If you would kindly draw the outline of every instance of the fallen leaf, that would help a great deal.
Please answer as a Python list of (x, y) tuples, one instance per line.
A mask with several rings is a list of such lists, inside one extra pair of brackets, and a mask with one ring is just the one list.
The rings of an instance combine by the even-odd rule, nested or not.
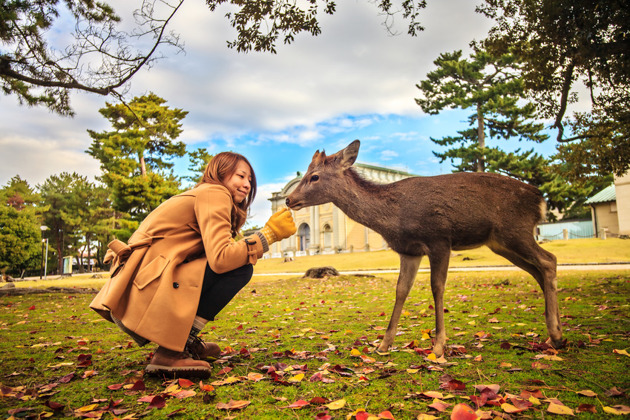
[(165, 398), (160, 395), (155, 395), (151, 400), (149, 404), (149, 408), (153, 408), (160, 409), (165, 407), (166, 405)]
[(451, 420), (476, 420), (478, 417), (475, 411), (470, 407), (466, 404), (462, 403), (458, 403), (460, 404), (455, 405), (451, 414)]
[(294, 383), (298, 383), (302, 381), (304, 379), (305, 375), (304, 373), (300, 373), (288, 379), (288, 382)]
[(244, 408), (248, 406), (251, 402), (246, 400), (231, 400), (227, 403), (218, 403), (216, 407), (217, 409), (222, 410), (239, 410)]
[(293, 403), (287, 406), (281, 408), (289, 408), (296, 409), (300, 409), (306, 406), (310, 405), (311, 404), (307, 401), (303, 400), (298, 400)]
[(187, 379), (183, 378), (179, 378), (178, 381), (178, 385), (182, 388), (187, 388), (195, 384), (191, 381)]
[(597, 395), (596, 393), (590, 390), (582, 390), (576, 392), (577, 394), (589, 397), (596, 397)]
[(547, 411), (554, 414), (565, 415), (569, 415), (574, 416), (573, 410), (566, 406), (558, 404), (552, 402), (547, 409)]
[(591, 404), (580, 404), (576, 410), (578, 413), (583, 412), (597, 413), (597, 410), (595, 406)]
[(629, 356), (630, 358), (630, 355), (625, 349), (621, 350), (613, 349), (613, 353), (622, 355)]
[(626, 415), (630, 414), (630, 407), (623, 405), (616, 405), (612, 407), (604, 406), (603, 408), (604, 412), (606, 412), (610, 414), (619, 415)]
[(338, 410), (342, 408), (346, 405), (346, 401), (345, 399), (341, 399), (332, 402), (328, 404), (326, 404), (326, 407), (331, 410)]

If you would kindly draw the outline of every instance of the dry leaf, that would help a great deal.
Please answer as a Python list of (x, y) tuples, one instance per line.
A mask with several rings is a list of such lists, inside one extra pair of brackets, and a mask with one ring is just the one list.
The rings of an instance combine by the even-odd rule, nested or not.
[(566, 406), (558, 404), (552, 403), (551, 402), (547, 410), (547, 411), (554, 414), (565, 415), (569, 415), (574, 416), (573, 410)]
[(346, 405), (346, 401), (345, 399), (342, 399), (331, 402), (325, 406), (331, 410), (337, 410), (342, 408)]

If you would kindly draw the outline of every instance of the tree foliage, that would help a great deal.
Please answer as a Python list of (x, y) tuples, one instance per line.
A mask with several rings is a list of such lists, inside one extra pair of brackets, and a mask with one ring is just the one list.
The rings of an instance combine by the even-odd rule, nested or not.
[[(559, 157), (568, 161), (569, 174), (575, 178), (596, 174), (622, 174), (630, 168), (630, 9), (625, 1), (617, 0), (487, 0), (477, 10), (497, 21), (484, 42), (486, 47), (496, 52), (512, 51), (525, 63), (522, 72), (526, 88), (535, 99), (542, 117), (554, 119), (552, 126), (558, 130), (557, 140), (561, 143)], [(578, 99), (580, 81), (586, 87), (591, 101), (591, 110), (567, 117), (567, 108)], [(571, 128), (569, 136), (564, 132), (567, 125)]]
[[(120, 29), (120, 18), (109, 4), (103, 1), (85, 0), (11, 0), (0, 3), (0, 85), (5, 95), (15, 95), (21, 104), (46, 107), (62, 115), (73, 115), (68, 94), (74, 89), (104, 95), (112, 95), (122, 100), (131, 80), (142, 68), (151, 66), (165, 54), (164, 47), (168, 45), (179, 51), (184, 47), (178, 35), (167, 31), (167, 27), (185, 1), (143, 0), (134, 14), (136, 25), (130, 32)], [(230, 0), (205, 0), (211, 13), (221, 6), (228, 7), (226, 16), (237, 33), (236, 39), (226, 44), (240, 52), (258, 51), (275, 53), (280, 38), (285, 45), (292, 43), (296, 35), (306, 32), (316, 37), (322, 31), (318, 20), (322, 14), (335, 14), (336, 4), (331, 0), (310, 0), (306, 3), (287, 0), (252, 1)], [(385, 16), (385, 25), (390, 31), (393, 27), (393, 18), (399, 15), (409, 22), (408, 33), (414, 35), (423, 29), (418, 20), (420, 11), (426, 6), (425, 0), (402, 0), (398, 2), (379, 0), (375, 5)], [(70, 34), (70, 38), (56, 38), (53, 29)]]
[(558, 172), (553, 170), (551, 160), (535, 153), (533, 148), (524, 152), (519, 148), (511, 152), (505, 152), (503, 144), (488, 145), (489, 141), (498, 142), (512, 139), (541, 143), (549, 138), (543, 131), (544, 125), (536, 121), (536, 109), (533, 104), (524, 100), (525, 88), (521, 77), (522, 63), (511, 53), (497, 55), (477, 48), (468, 58), (463, 58), (461, 51), (441, 54), (435, 61), (436, 69), (427, 74), (427, 78), (417, 85), (423, 95), (415, 100), (427, 114), (437, 114), (449, 108), (471, 109), (468, 119), (469, 128), (458, 131), (459, 135), (430, 140), (447, 149), (441, 152), (432, 152), (442, 161), (449, 160), (456, 171), (488, 171), (502, 173), (540, 188), (546, 196), (550, 209), (556, 209), (572, 215), (583, 215), (582, 203), (596, 188), (601, 188), (600, 183), (595, 181), (588, 184), (572, 184), (563, 179)]
[[(436, 69), (428, 73), (426, 79), (416, 86), (422, 93), (422, 97), (416, 99), (417, 104), (428, 114), (437, 114), (448, 108), (472, 109), (468, 119), (469, 129), (460, 131), (458, 136), (432, 140), (436, 143), (451, 148), (442, 153), (433, 153), (443, 161), (449, 159), (458, 171), (485, 171), (488, 163), (496, 162), (499, 156), (505, 154), (498, 149), (486, 146), (486, 139), (507, 139), (529, 140), (539, 143), (547, 139), (547, 135), (541, 134), (542, 124), (533, 121), (535, 107), (530, 103), (521, 104), (523, 93), (523, 83), (518, 74), (520, 64), (512, 54), (492, 55), (482, 50), (477, 50), (467, 59), (462, 57), (462, 52), (442, 53), (434, 62)], [(488, 161), (491, 152), (493, 159)]]
[(41, 238), (38, 203), (40, 196), (31, 188), (27, 182), (16, 176), (10, 180), (8, 184), (0, 190), (0, 271), (9, 273), (15, 276), (21, 275), (28, 269), (32, 270), (36, 269), (41, 258), (40, 244)]
[(186, 154), (185, 144), (176, 140), (182, 131), (180, 122), (188, 113), (178, 108), (171, 108), (165, 105), (165, 100), (152, 93), (141, 97), (136, 97), (127, 106), (123, 104), (108, 104), (99, 111), (112, 124), (112, 130), (98, 133), (88, 129), (89, 136), (94, 140), (86, 152), (101, 162), (102, 175), (100, 179), (110, 191), (113, 209), (119, 212), (129, 214), (132, 220), (138, 222), (166, 199), (179, 192), (179, 181), (172, 171), (174, 157), (182, 157)]
[[(129, 33), (117, 29), (120, 19), (108, 3), (91, 0), (53, 0), (21, 1), (3, 1), (0, 7), (0, 81), (4, 94), (16, 95), (20, 103), (32, 106), (41, 105), (63, 115), (73, 115), (68, 94), (73, 90), (81, 90), (104, 95), (113, 94), (121, 98), (128, 81), (143, 67), (149, 66), (160, 57), (158, 49), (162, 44), (170, 44), (179, 47), (177, 36), (167, 34), (165, 28), (183, 1), (167, 7), (167, 17), (157, 16), (155, 3), (168, 4), (162, 1), (145, 1), (135, 15), (137, 26), (135, 32)], [(70, 41), (65, 45), (56, 45), (55, 30), (63, 32), (71, 32)], [(146, 50), (136, 50), (134, 42), (138, 44), (146, 37), (152, 37), (152, 45)]]
[(46, 179), (44, 183), (38, 186), (43, 202), (47, 207), (47, 211), (43, 213), (42, 224), (48, 227), (46, 233), (52, 246), (55, 250), (58, 275), (63, 265), (63, 257), (74, 255), (82, 234), (83, 213), (86, 205), (86, 192), (89, 188), (89, 182), (86, 177), (80, 175), (75, 172), (71, 173), (64, 172), (58, 175), (53, 175)]

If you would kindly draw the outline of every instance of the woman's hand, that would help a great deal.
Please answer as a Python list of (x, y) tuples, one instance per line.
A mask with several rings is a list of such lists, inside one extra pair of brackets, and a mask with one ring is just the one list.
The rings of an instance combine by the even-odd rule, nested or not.
[(269, 245), (272, 243), (289, 237), (295, 233), (297, 229), (293, 220), (291, 212), (288, 208), (283, 208), (271, 216), (263, 228), (260, 232), (264, 235)]

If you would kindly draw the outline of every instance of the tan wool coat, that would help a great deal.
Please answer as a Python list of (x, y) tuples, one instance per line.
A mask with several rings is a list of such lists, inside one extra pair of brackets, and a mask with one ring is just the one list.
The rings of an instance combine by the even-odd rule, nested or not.
[(256, 234), (236, 242), (231, 236), (231, 216), (233, 201), (229, 191), (223, 185), (204, 184), (169, 199), (149, 214), (126, 244), (115, 239), (109, 246), (108, 257), (112, 258), (111, 276), (89, 306), (106, 319), (113, 322), (112, 316), (120, 321), (126, 328), (139, 336), (172, 350), (183, 351), (194, 320), (199, 302), (206, 264), (216, 273), (225, 273), (249, 263), (254, 264), (264, 253), (260, 237)]

